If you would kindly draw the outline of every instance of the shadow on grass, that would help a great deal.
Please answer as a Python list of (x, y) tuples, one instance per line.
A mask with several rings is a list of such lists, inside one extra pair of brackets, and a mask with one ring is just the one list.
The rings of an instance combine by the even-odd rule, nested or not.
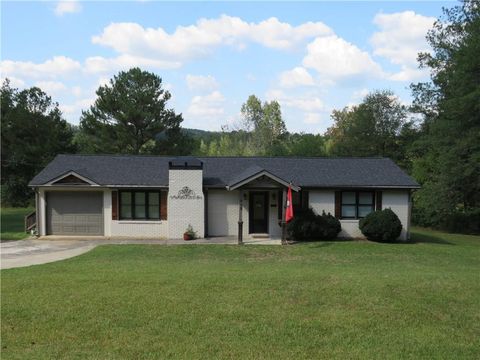
[(421, 243), (426, 243), (446, 245), (455, 245), (455, 243), (450, 242), (434, 234), (428, 234), (413, 232), (410, 241), (382, 242), (377, 242), (364, 239), (348, 238), (338, 238), (330, 240), (303, 241), (296, 241), (289, 244), (294, 245), (310, 244), (313, 247), (323, 247), (332, 245), (336, 243), (355, 242), (359, 242), (385, 244), (392, 244), (409, 245)]
[(451, 245), (456, 245), (439, 237), (432, 234), (414, 233), (412, 233), (411, 241), (407, 242), (411, 244), (422, 243), (430, 243), (434, 244)]
[(302, 241), (298, 241), (292, 242), (289, 244), (294, 245), (310, 245), (311, 247), (318, 248), (323, 247), (330, 246), (336, 243), (351, 242), (353, 242), (357, 239), (342, 238), (338, 238), (336, 239), (326, 240), (322, 240)]

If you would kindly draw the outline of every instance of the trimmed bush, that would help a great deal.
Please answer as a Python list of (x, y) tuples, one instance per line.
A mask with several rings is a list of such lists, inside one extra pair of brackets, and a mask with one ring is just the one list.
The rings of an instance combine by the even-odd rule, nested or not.
[(308, 210), (304, 210), (297, 212), (291, 222), (288, 223), (287, 230), (289, 237), (294, 240), (301, 241), (328, 240), (335, 239), (341, 230), (340, 221), (330, 214), (325, 214), (325, 212), (320, 215), (316, 214), (310, 207)]
[(359, 222), (359, 227), (363, 234), (370, 240), (380, 242), (395, 242), (400, 235), (402, 230), (402, 225), (397, 215), (390, 209), (383, 209), (385, 210), (374, 211), (369, 214)]

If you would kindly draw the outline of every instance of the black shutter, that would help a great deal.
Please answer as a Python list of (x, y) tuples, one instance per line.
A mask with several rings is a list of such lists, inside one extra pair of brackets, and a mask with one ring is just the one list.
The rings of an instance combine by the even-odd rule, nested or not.
[(341, 191), (335, 191), (335, 217), (337, 218), (341, 218)]

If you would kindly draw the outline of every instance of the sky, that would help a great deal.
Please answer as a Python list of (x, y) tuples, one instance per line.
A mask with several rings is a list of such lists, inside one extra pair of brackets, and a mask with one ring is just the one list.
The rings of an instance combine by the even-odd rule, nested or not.
[(263, 101), (279, 101), (288, 131), (322, 133), (333, 123), (330, 117), (332, 110), (357, 104), (371, 91), (378, 89), (391, 89), (405, 105), (411, 102), (410, 83), (428, 80), (428, 70), (418, 68), (416, 57), (418, 52), (430, 50), (425, 38), (434, 21), (442, 14), (442, 6), (451, 7), (456, 3), (451, 1), (403, 1), (233, 2), (91, 1), (1, 1), (1, 52), (0, 73), (1, 79), (9, 78), (12, 86), (21, 89), (37, 85), (59, 103), (65, 119), (78, 125), (82, 110), (87, 110), (96, 98), (95, 91), (120, 71), (136, 66), (157, 74), (163, 79), (163, 86), (173, 95), (167, 106), (184, 115), (183, 127), (218, 131), (225, 125), (233, 129), (240, 120), (240, 107), (253, 93)]

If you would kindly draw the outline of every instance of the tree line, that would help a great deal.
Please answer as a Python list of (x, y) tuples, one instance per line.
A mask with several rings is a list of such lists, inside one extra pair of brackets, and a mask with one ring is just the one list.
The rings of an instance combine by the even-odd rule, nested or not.
[(252, 94), (241, 107), (241, 119), (233, 125), (223, 127), (221, 132), (208, 132), (181, 128), (183, 117), (167, 106), (172, 94), (163, 88), (161, 76), (136, 68), (121, 72), (112, 78), (109, 83), (98, 88), (95, 103), (82, 113), (78, 127), (71, 125), (63, 117), (58, 105), (47, 94), (37, 87), (21, 90), (12, 88), (7, 79), (1, 87), (1, 116), (2, 204), (20, 206), (32, 201), (32, 193), (27, 187), (28, 181), (59, 153), (82, 153), (220, 156), (255, 156), (388, 156), (416, 179), (423, 187), (414, 194), (414, 222), (426, 226), (441, 226), (453, 219), (464, 227), (474, 228), (469, 219), (478, 219), (480, 215), (480, 51), (480, 7), (477, 1), (465, 1), (461, 4), (444, 10), (443, 16), (437, 20), (426, 36), (433, 52), (418, 54), (419, 66), (430, 70), (430, 81), (410, 85), (414, 99), (412, 107), (402, 104), (392, 91), (379, 89), (372, 91), (357, 105), (334, 110), (331, 115), (334, 124), (323, 134), (290, 133), (283, 119), (280, 104), (276, 101), (264, 102)]

